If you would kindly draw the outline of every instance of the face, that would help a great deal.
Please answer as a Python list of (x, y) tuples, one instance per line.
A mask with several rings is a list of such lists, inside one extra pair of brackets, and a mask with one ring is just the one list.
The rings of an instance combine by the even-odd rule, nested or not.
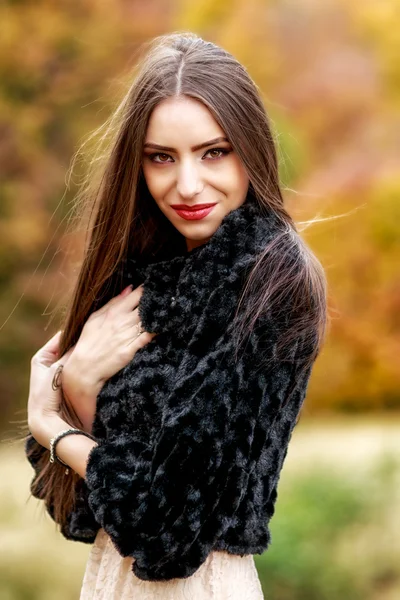
[[(242, 162), (232, 148), (225, 134), (208, 109), (200, 101), (182, 96), (163, 100), (153, 110), (149, 120), (143, 152), (143, 172), (150, 193), (163, 213), (180, 233), (185, 237), (188, 251), (208, 241), (218, 228), (223, 218), (231, 211), (239, 207), (245, 200), (249, 183), (248, 175)], [(192, 210), (200, 205), (210, 205), (202, 210)], [(186, 210), (178, 211), (179, 205), (185, 205)]]

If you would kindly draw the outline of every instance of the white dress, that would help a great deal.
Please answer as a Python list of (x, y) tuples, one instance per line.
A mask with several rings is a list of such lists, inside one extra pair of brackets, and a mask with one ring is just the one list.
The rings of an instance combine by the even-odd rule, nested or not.
[(167, 581), (147, 581), (139, 579), (131, 569), (133, 558), (123, 558), (118, 552), (104, 529), (100, 528), (90, 552), (81, 589), (80, 600), (244, 600), (264, 600), (262, 589), (253, 555), (238, 556), (224, 551), (212, 551), (194, 574), (187, 578), (178, 578)]

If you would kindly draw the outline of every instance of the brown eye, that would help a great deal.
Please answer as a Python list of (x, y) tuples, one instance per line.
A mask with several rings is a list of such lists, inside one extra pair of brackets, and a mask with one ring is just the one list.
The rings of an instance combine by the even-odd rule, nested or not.
[(225, 148), (212, 148), (206, 152), (205, 156), (212, 154), (210, 153), (214, 153), (211, 157), (211, 159), (217, 159), (221, 158), (225, 155), (229, 154), (232, 151)]
[[(151, 161), (155, 163), (165, 163), (170, 162), (168, 159), (171, 157), (168, 154), (164, 153), (154, 153), (148, 155)], [(159, 158), (162, 157), (162, 158), (160, 161)]]

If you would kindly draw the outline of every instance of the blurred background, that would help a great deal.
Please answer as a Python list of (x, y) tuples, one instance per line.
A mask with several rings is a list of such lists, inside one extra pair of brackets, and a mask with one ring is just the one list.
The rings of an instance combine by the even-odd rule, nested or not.
[[(90, 546), (64, 540), (38, 500), (28, 497), (32, 471), (16, 438), (26, 411), (31, 356), (57, 331), (59, 321), (49, 322), (55, 296), (68, 289), (71, 267), (65, 262), (63, 228), (77, 190), (74, 177), (65, 185), (71, 158), (83, 139), (107, 118), (122, 96), (120, 90), (136, 60), (136, 51), (155, 35), (188, 29), (226, 48), (244, 64), (259, 87), (272, 122), (279, 153), (282, 184), (288, 207), (301, 229), (303, 221), (316, 217), (320, 220), (301, 232), (327, 270), (331, 323), (326, 344), (314, 368), (300, 420), (294, 432), (279, 486), (279, 496), (271, 528), (273, 542), (268, 552), (254, 557), (267, 600), (394, 600), (400, 598), (400, 336), (399, 202), (400, 182), (400, 0), (176, 0), (60, 0), (0, 1), (0, 311), (0, 596), (2, 600), (77, 600)], [(67, 242), (80, 250), (81, 234)]]

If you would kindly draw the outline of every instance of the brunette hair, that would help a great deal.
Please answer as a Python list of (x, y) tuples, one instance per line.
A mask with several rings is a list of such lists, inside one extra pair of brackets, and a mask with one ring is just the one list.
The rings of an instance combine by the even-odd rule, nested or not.
[[(244, 67), (230, 53), (192, 33), (174, 33), (155, 38), (139, 61), (133, 82), (117, 108), (104, 124), (89, 137), (88, 142), (100, 134), (100, 139), (78, 194), (76, 206), (83, 209), (78, 219), (87, 218), (87, 244), (74, 288), (66, 308), (60, 347), (60, 357), (77, 342), (83, 327), (90, 314), (122, 290), (123, 283), (119, 266), (129, 254), (151, 257), (164, 252), (169, 256), (183, 247), (184, 238), (165, 217), (150, 195), (142, 173), (142, 153), (149, 116), (159, 102), (170, 97), (184, 95), (202, 102), (210, 111), (223, 130), (246, 169), (249, 177), (249, 193), (263, 210), (275, 212), (282, 226), (279, 233), (265, 249), (248, 278), (245, 291), (242, 296), (239, 329), (249, 334), (267, 305), (285, 307), (284, 318), (290, 305), (294, 317), (280, 342), (283, 358), (285, 348), (294, 339), (302, 340), (312, 348), (302, 368), (308, 368), (320, 351), (326, 331), (327, 315), (325, 274), (320, 262), (302, 239), (285, 207), (279, 183), (277, 156), (269, 121), (257, 87)], [(73, 471), (66, 478), (62, 465), (49, 463), (49, 452), (43, 449), (38, 474), (31, 488), (32, 493), (38, 493), (52, 511), (57, 524), (63, 527), (75, 503), (75, 488), (80, 476)], [(82, 428), (82, 423), (62, 400), (61, 417), (73, 426)], [(30, 453), (38, 452), (38, 448), (32, 447)]]

